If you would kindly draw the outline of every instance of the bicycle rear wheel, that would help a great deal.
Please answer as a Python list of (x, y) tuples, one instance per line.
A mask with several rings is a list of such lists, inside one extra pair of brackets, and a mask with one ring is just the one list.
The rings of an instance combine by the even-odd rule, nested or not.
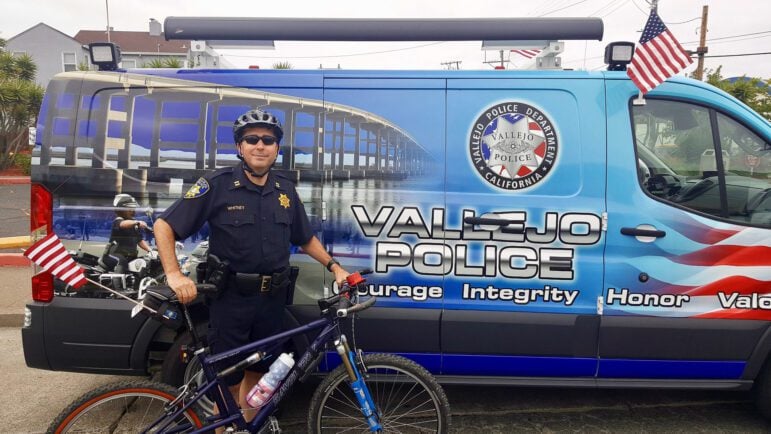
[[(415, 433), (445, 433), (449, 431), (450, 419), (449, 403), (443, 390), (430, 373), (419, 365), (403, 357), (389, 354), (370, 354), (363, 357), (367, 369), (366, 383), (377, 409), (384, 432)], [(339, 366), (326, 377), (316, 390), (311, 401), (308, 422), (308, 431), (313, 433), (350, 432), (369, 432), (369, 428), (363, 416), (358, 403), (348, 383), (348, 378), (343, 366)]]
[[(141, 431), (164, 414), (164, 408), (175, 399), (178, 393), (176, 389), (167, 385), (146, 380), (129, 380), (103, 386), (85, 394), (76, 400), (58, 415), (48, 428), (48, 433), (135, 433)], [(171, 423), (167, 429), (186, 426), (200, 428), (203, 420), (194, 405), (187, 410)], [(179, 402), (176, 407), (181, 408), (183, 404)]]

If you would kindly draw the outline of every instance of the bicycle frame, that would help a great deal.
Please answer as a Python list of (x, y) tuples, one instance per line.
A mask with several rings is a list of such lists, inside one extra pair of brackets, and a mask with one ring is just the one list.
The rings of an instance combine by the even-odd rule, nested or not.
[[(203, 430), (192, 431), (192, 433), (202, 433), (234, 423), (237, 429), (256, 433), (274, 411), (278, 404), (292, 388), (298, 379), (306, 373), (338, 329), (338, 318), (325, 317), (307, 324), (223, 353), (208, 355), (200, 362), (207, 380), (206, 384), (199, 390), (178, 410), (173, 413), (167, 413), (148, 427), (144, 432), (158, 426), (161, 433), (174, 420), (211, 390), (215, 388), (214, 399), (220, 414), (207, 418), (208, 423)], [(266, 404), (260, 408), (252, 421), (246, 422), (240, 409), (223, 380), (223, 373), (232, 369), (236, 365), (219, 372), (214, 369), (216, 365), (230, 359), (234, 359), (240, 356), (239, 363), (249, 353), (259, 351), (266, 352), (292, 337), (317, 329), (322, 329)], [(339, 334), (339, 339), (335, 340), (335, 346), (349, 375), (354, 392), (359, 401), (363, 416), (367, 419), (371, 431), (377, 431), (381, 429), (375, 407), (363, 378), (356, 365), (353, 351), (348, 347), (344, 335)], [(179, 396), (172, 403), (177, 403), (179, 399), (186, 399), (186, 390), (182, 390)], [(178, 427), (171, 432), (180, 432), (192, 427)]]

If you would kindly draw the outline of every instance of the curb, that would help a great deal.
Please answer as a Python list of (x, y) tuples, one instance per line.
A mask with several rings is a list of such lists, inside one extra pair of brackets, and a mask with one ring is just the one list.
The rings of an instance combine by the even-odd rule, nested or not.
[(30, 182), (30, 176), (0, 176), (0, 185), (8, 185), (29, 184)]
[(25, 257), (20, 253), (0, 253), (0, 267), (19, 267), (30, 266), (31, 262)]

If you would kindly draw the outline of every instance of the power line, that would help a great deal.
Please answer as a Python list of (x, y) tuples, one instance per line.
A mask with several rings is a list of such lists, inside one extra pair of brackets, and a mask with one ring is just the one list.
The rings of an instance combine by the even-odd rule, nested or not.
[(604, 18), (612, 14), (628, 3), (628, 0), (621, 3), (614, 8), (600, 17)]
[(748, 56), (767, 55), (771, 55), (771, 52), (757, 52), (755, 53), (731, 54), (727, 55), (714, 55), (704, 56), (707, 57), (711, 58), (726, 57), (731, 57)]
[(585, 2), (588, 0), (580, 0), (576, 2), (561, 8), (560, 8), (538, 15), (538, 17), (543, 17), (550, 14), (566, 9)]
[[(766, 30), (768, 31), (764, 31), (744, 34), (728, 36), (716, 38), (711, 38), (706, 40), (709, 42), (720, 40), (736, 38), (746, 36), (758, 35), (762, 34), (771, 33), (771, 30)], [(682, 44), (696, 43), (700, 41), (687, 41), (689, 42), (685, 42)]]
[(595, 11), (588, 15), (590, 17), (596, 16), (599, 13), (605, 10), (610, 8), (612, 4), (620, 0), (610, 0), (610, 1)]

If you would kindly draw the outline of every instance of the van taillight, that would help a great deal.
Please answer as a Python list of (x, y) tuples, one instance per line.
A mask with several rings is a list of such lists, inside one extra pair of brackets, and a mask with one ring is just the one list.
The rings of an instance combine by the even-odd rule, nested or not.
[(32, 297), (34, 301), (43, 302), (52, 302), (54, 295), (54, 281), (53, 276), (51, 273), (44, 271), (32, 277)]
[(52, 216), (53, 212), (52, 205), (52, 195), (42, 184), (33, 183), (31, 186), (30, 209), (30, 230), (33, 232), (44, 226), (47, 234), (52, 233)]

